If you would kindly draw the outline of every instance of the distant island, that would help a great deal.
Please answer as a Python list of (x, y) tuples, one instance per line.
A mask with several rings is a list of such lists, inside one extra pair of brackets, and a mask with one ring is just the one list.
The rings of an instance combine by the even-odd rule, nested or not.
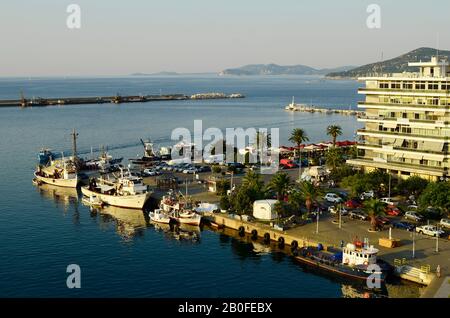
[(252, 64), (236, 68), (232, 68), (226, 69), (220, 72), (219, 75), (237, 75), (241, 76), (258, 75), (325, 75), (333, 72), (337, 72), (346, 71), (354, 68), (357, 66), (344, 66), (336, 68), (332, 68), (318, 69), (308, 66), (304, 65), (295, 65), (283, 66), (275, 64)]
[[(415, 67), (409, 67), (407, 62), (429, 61), (432, 56), (436, 56), (437, 52), (436, 48), (422, 47), (391, 59), (384, 61), (377, 62), (365, 65), (348, 70), (342, 71), (336, 71), (326, 74), (326, 77), (335, 79), (346, 78), (354, 78), (374, 75), (384, 73), (398, 73), (415, 71)], [(443, 50), (439, 50), (439, 56), (450, 58), (450, 51)]]

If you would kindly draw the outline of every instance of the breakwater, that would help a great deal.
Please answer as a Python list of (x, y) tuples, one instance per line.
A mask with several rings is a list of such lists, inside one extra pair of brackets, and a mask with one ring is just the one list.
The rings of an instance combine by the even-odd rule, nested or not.
[(154, 95), (123, 95), (105, 96), (83, 97), (61, 97), (45, 98), (39, 97), (30, 99), (23, 97), (16, 100), (0, 100), (0, 107), (16, 107), (53, 106), (69, 105), (98, 104), (112, 103), (117, 104), (139, 102), (164, 101), (185, 100), (210, 99), (225, 99), (242, 98), (245, 96), (238, 93), (234, 93), (229, 95), (222, 93), (202, 93), (192, 95), (176, 94)]

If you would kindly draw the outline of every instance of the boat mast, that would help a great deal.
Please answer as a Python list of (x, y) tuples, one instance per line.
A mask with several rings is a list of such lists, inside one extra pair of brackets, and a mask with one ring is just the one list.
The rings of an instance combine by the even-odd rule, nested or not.
[(72, 140), (72, 149), (74, 160), (77, 156), (77, 142), (76, 144), (78, 133), (77, 134), (74, 128), (72, 134), (71, 132)]

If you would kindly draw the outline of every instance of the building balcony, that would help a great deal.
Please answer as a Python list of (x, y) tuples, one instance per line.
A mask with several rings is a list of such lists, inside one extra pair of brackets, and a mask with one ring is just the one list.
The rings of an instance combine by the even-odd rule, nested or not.
[(355, 166), (369, 167), (382, 169), (403, 171), (416, 174), (421, 174), (430, 175), (438, 177), (444, 176), (444, 177), (448, 175), (448, 169), (444, 167), (433, 167), (422, 165), (418, 165), (403, 163), (402, 162), (374, 160), (374, 158), (361, 157), (361, 158), (347, 160), (348, 164)]
[(436, 96), (436, 97), (440, 96), (445, 97), (449, 95), (450, 91), (449, 90), (419, 89), (413, 89), (391, 88), (370, 88), (367, 87), (363, 88), (359, 88), (358, 91), (359, 94), (374, 94), (399, 95), (422, 96)]
[(387, 137), (396, 136), (401, 137), (405, 139), (412, 140), (416, 139), (426, 141), (445, 141), (450, 140), (450, 136), (439, 135), (437, 132), (430, 133), (429, 135), (425, 134), (417, 134), (400, 132), (382, 131), (376, 130), (358, 129), (357, 132), (358, 135), (378, 136), (381, 137), (385, 136)]
[(425, 124), (430, 126), (430, 128), (440, 127), (444, 127), (448, 125), (449, 125), (450, 121), (444, 120), (422, 119), (415, 119), (396, 117), (374, 116), (359, 116), (358, 119), (359, 121), (368, 122), (398, 122), (398, 124)]
[(383, 108), (387, 109), (394, 108), (406, 109), (417, 110), (423, 109), (427, 111), (429, 111), (450, 112), (450, 105), (437, 105), (415, 104), (397, 103), (375, 102), (371, 102), (362, 101), (358, 102), (358, 108)]
[(383, 145), (367, 143), (360, 143), (357, 145), (358, 149), (364, 149), (376, 151), (381, 152), (404, 153), (412, 155), (416, 157), (425, 156), (432, 160), (437, 160), (441, 161), (445, 159), (448, 155), (448, 150), (441, 151), (428, 149), (423, 149), (411, 148), (389, 145)]

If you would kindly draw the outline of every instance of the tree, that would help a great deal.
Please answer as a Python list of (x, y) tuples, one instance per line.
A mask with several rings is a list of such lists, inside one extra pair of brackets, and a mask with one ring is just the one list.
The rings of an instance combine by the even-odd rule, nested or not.
[(301, 208), (302, 204), (304, 201), (304, 199), (302, 195), (298, 189), (293, 189), (289, 195), (288, 199), (288, 203), (291, 210), (294, 214), (299, 215), (301, 214)]
[(447, 214), (450, 210), (450, 182), (430, 182), (420, 196), (419, 199), (419, 205), (424, 208), (431, 206), (439, 209)]
[(295, 128), (292, 132), (290, 138), (289, 136), (289, 141), (290, 141), (296, 145), (298, 149), (299, 165), (299, 178), (300, 180), (302, 163), (301, 156), (301, 144), (304, 142), (309, 140), (309, 138), (304, 130), (300, 128)]
[(212, 168), (212, 172), (218, 174), (222, 172), (222, 168), (219, 166), (213, 166)]
[(299, 158), (300, 156), (300, 148), (302, 143), (310, 140), (309, 139), (309, 138), (304, 130), (300, 128), (295, 128), (292, 132), (290, 138), (289, 136), (289, 141), (290, 141), (296, 145), (298, 149), (299, 153)]
[(429, 182), (425, 179), (422, 178), (418, 176), (412, 176), (405, 180), (401, 181), (399, 185), (398, 184), (398, 189), (404, 193), (408, 194), (412, 194), (417, 197), (418, 196), (425, 190), (428, 185)]
[(342, 165), (345, 161), (343, 157), (343, 153), (342, 153), (341, 149), (333, 147), (334, 148), (329, 149), (326, 154), (326, 165), (331, 168), (332, 171), (335, 171), (338, 166)]
[(226, 195), (228, 190), (230, 190), (231, 187), (230, 182), (229, 180), (220, 180), (216, 181), (216, 194), (221, 196)]
[(291, 184), (291, 182), (290, 178), (287, 174), (282, 172), (277, 172), (272, 178), (269, 184), (268, 185), (268, 189), (275, 192), (277, 196), (277, 200), (283, 200)]
[(221, 210), (226, 210), (230, 209), (230, 203), (229, 199), (227, 195), (222, 195), (220, 201), (220, 206)]
[(368, 215), (370, 219), (371, 225), (371, 230), (376, 231), (378, 226), (377, 217), (379, 216), (383, 216), (385, 212), (385, 210), (386, 204), (380, 201), (375, 199), (371, 199), (371, 200), (366, 201), (364, 205), (364, 208)]
[(327, 135), (331, 136), (333, 140), (333, 147), (337, 146), (336, 145), (336, 141), (337, 137), (338, 136), (342, 135), (342, 128), (338, 125), (329, 125), (327, 128)]
[(321, 189), (315, 186), (309, 181), (304, 181), (300, 183), (300, 185), (299, 189), (302, 196), (305, 201), (305, 203), (308, 213), (312, 212), (311, 211), (312, 204), (315, 202), (322, 192)]

